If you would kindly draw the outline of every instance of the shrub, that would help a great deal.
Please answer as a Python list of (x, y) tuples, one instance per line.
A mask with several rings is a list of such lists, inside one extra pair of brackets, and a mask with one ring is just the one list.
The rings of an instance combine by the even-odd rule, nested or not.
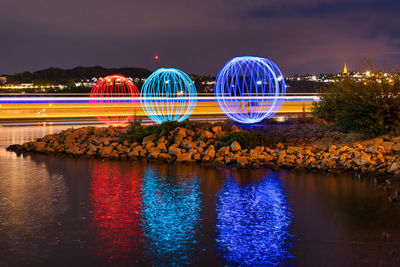
[(275, 147), (278, 142), (278, 140), (268, 135), (260, 133), (255, 133), (241, 130), (241, 131), (230, 133), (218, 139), (224, 146), (229, 146), (235, 141), (239, 142), (242, 148), (247, 149), (251, 149), (257, 146), (261, 146), (268, 147), (272, 148)]
[[(127, 135), (121, 141), (127, 140), (130, 142), (142, 142), (143, 138), (149, 135), (153, 135), (156, 139), (162, 136), (167, 136), (171, 131), (178, 127), (189, 129), (194, 131), (199, 128), (208, 130), (211, 126), (212, 127), (218, 124), (212, 124), (201, 122), (188, 121), (188, 120), (182, 122), (170, 121), (165, 122), (161, 124), (156, 124), (144, 127), (140, 119), (136, 119), (129, 123), (129, 130)], [(222, 125), (221, 123), (217, 125)]]
[(339, 81), (325, 88), (325, 90), (321, 91), (320, 96), (322, 101), (314, 103), (312, 111), (314, 116), (335, 123), (339, 129), (345, 132), (356, 132), (368, 137), (391, 133), (392, 134), (400, 134), (400, 82), (399, 78), (387, 78), (381, 72), (377, 72), (371, 75), (363, 81), (358, 81), (346, 77)]

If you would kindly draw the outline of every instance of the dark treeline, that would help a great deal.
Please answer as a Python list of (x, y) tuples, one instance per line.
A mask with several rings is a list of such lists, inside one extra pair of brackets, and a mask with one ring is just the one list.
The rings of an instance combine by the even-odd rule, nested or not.
[(26, 72), (20, 73), (13, 75), (7, 75), (7, 83), (23, 83), (46, 84), (67, 84), (70, 82), (74, 82), (85, 81), (94, 77), (98, 78), (114, 74), (119, 74), (123, 75), (127, 77), (138, 78), (147, 78), (151, 74), (150, 70), (143, 68), (105, 68), (98, 66), (92, 67), (77, 67), (72, 69), (50, 68), (33, 72)]
[[(53, 85), (60, 84), (68, 86), (62, 90), (64, 92), (88, 92), (91, 90), (83, 86), (77, 87), (75, 86), (75, 82), (85, 82), (95, 77), (97, 78), (115, 74), (120, 74), (128, 77), (141, 79), (146, 78), (152, 73), (152, 71), (144, 68), (106, 68), (99, 66), (95, 66), (91, 67), (76, 67), (72, 69), (50, 68), (33, 72), (25, 72), (12, 75), (7, 75), (7, 83), (13, 84), (26, 83), (32, 83), (36, 85)], [(287, 93), (314, 93), (319, 91), (324, 88), (325, 84), (311, 81), (287, 81)], [(213, 85), (207, 85), (206, 82), (214, 81), (216, 77), (202, 76), (191, 74), (190, 77), (194, 82), (198, 92), (205, 93), (205, 92), (209, 93), (213, 92)], [(46, 91), (56, 92), (60, 90), (54, 88), (52, 89), (47, 89)], [(143, 82), (139, 81), (134, 83), (140, 88)]]

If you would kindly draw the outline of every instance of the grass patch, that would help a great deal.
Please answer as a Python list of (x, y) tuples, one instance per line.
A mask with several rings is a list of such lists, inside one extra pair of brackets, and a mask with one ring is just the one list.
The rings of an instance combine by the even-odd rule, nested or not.
[(142, 126), (142, 122), (139, 118), (129, 123), (129, 127), (128, 134), (120, 141), (124, 141), (126, 140), (131, 143), (134, 142), (141, 142), (144, 137), (151, 135), (155, 138), (159, 138), (163, 136), (167, 136), (173, 130), (179, 127), (195, 131), (198, 129), (202, 129), (209, 130), (209, 128), (218, 125), (216, 124), (211, 124), (203, 122), (196, 122), (187, 120), (182, 122), (172, 121), (168, 121), (161, 124), (156, 124), (148, 126)]
[(279, 140), (268, 135), (260, 133), (255, 133), (246, 131), (242, 131), (230, 133), (224, 136), (219, 138), (219, 140), (223, 146), (228, 146), (232, 144), (234, 141), (238, 141), (242, 148), (247, 149), (251, 149), (257, 146), (262, 146), (266, 147), (273, 148), (278, 144)]

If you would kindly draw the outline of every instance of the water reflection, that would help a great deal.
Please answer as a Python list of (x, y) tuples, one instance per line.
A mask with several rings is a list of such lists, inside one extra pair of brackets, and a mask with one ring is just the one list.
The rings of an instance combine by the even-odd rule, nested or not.
[(99, 256), (107, 258), (109, 263), (120, 265), (131, 264), (134, 259), (139, 259), (143, 254), (143, 236), (140, 224), (141, 215), (140, 211), (141, 207), (141, 180), (133, 167), (128, 170), (121, 170), (120, 165), (113, 164), (112, 162), (97, 162), (93, 166), (92, 172), (91, 189), (90, 197), (92, 202), (93, 209), (92, 216), (96, 240), (95, 245), (95, 253)]
[(278, 265), (286, 262), (291, 255), (288, 251), (291, 247), (291, 242), (292, 236), (289, 232), (289, 227), (292, 221), (292, 214), (287, 201), (285, 193), (282, 189), (280, 180), (272, 174), (258, 183), (253, 183), (242, 186), (232, 179), (228, 180), (218, 195), (217, 208), (216, 207), (217, 217), (216, 229), (217, 235), (216, 241), (218, 249), (220, 253), (230, 264), (251, 266), (258, 265)]
[(160, 172), (155, 172), (152, 168), (148, 168), (145, 172), (143, 180), (143, 192), (142, 204), (143, 218), (143, 226), (145, 234), (148, 240), (146, 244), (146, 253), (155, 265), (161, 264), (178, 265), (189, 264), (193, 262), (194, 252), (197, 245), (201, 226), (200, 223), (201, 203), (199, 181), (193, 177), (176, 177)]
[[(341, 177), (290, 170), (279, 170), (279, 178), (266, 175), (266, 169), (242, 171), (226, 169), (222, 170), (196, 165), (161, 164), (136, 161), (104, 161), (34, 154), (18, 156), (5, 150), (6, 145), (28, 141), (51, 132), (51, 127), (0, 127), (0, 266), (98, 266), (121, 265), (139, 266), (146, 265), (181, 265), (192, 263), (198, 266), (245, 265), (266, 265), (279, 264), (287, 259), (291, 237), (287, 232), (288, 225), (296, 236), (296, 246), (289, 250), (296, 257), (295, 262), (303, 266), (400, 266), (399, 239), (400, 205), (388, 202), (386, 192), (380, 187), (364, 181), (357, 181), (346, 175)], [(53, 126), (54, 132), (69, 128)], [(391, 239), (382, 238), (382, 233), (390, 233)], [(241, 181), (224, 180), (224, 176)], [(292, 211), (288, 208), (285, 194), (288, 200)], [(248, 184), (256, 180), (261, 182)]]

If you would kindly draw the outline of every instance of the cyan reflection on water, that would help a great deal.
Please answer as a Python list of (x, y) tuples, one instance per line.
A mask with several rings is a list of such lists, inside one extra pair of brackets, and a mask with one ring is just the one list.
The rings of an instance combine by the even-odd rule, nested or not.
[(292, 220), (292, 213), (287, 201), (285, 193), (282, 188), (280, 180), (272, 174), (261, 181), (257, 183), (252, 183), (241, 187), (236, 180), (229, 179), (218, 194), (217, 209), (216, 207), (217, 217), (216, 227), (217, 235), (216, 241), (218, 250), (221, 254), (230, 264), (251, 266), (258, 265), (278, 265), (286, 262), (291, 255), (288, 251), (292, 246), (291, 242), (293, 238), (289, 231)]
[(143, 179), (142, 202), (142, 224), (147, 241), (146, 244), (146, 253), (148, 257), (152, 259), (153, 264), (168, 263), (170, 265), (178, 265), (189, 264), (193, 262), (194, 252), (198, 243), (201, 224), (201, 197), (199, 181), (196, 177), (168, 177), (149, 168), (145, 172)]

